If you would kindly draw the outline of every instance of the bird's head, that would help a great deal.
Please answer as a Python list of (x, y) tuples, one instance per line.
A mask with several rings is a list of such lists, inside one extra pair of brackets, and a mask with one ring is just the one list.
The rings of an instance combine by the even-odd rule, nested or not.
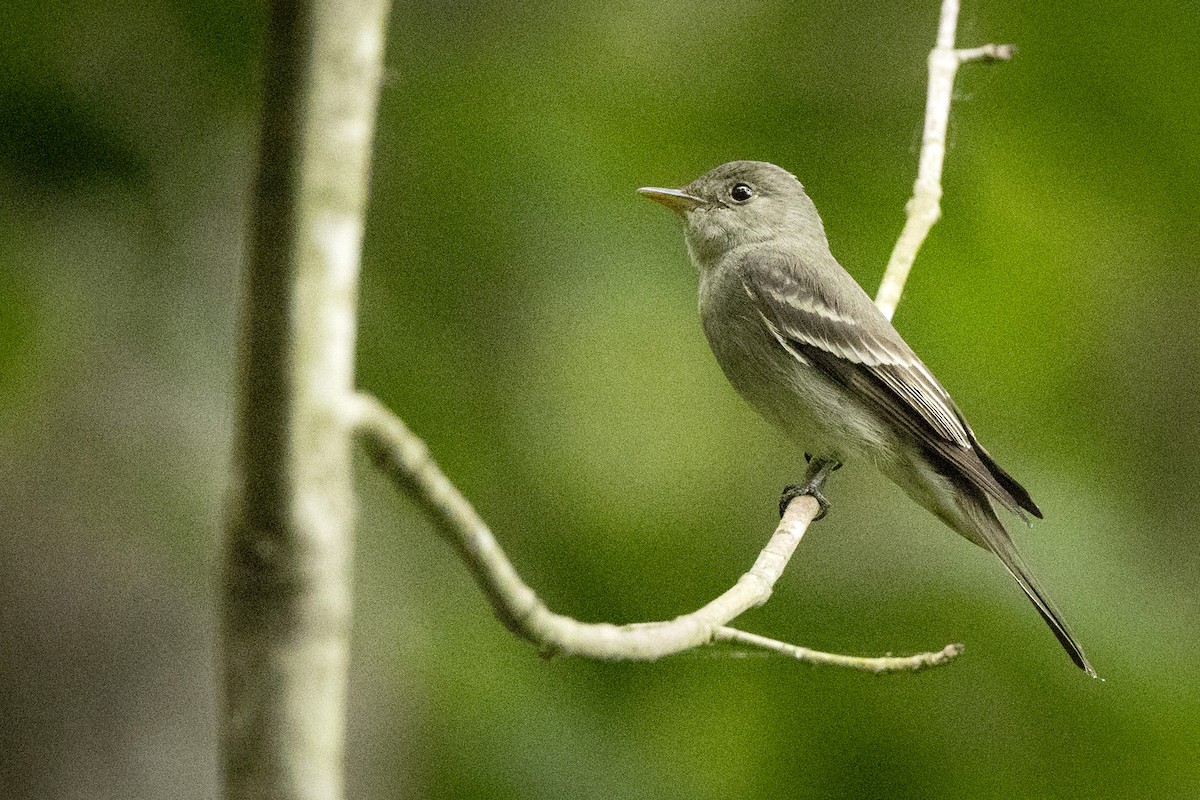
[(685, 235), (689, 250), (698, 267), (704, 268), (733, 248), (781, 239), (801, 239), (809, 243), (816, 237), (824, 245), (825, 235), (819, 215), (796, 177), (779, 166), (759, 161), (735, 161), (718, 166), (685, 186), (675, 189), (649, 187), (638, 189), (640, 193), (668, 207), (685, 219)]

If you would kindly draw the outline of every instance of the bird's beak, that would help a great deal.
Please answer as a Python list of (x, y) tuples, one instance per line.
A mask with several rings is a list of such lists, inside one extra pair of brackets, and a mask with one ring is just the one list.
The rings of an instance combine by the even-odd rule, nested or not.
[(702, 199), (689, 194), (679, 189), (644, 187), (636, 190), (641, 194), (669, 208), (682, 216), (687, 212), (705, 203)]

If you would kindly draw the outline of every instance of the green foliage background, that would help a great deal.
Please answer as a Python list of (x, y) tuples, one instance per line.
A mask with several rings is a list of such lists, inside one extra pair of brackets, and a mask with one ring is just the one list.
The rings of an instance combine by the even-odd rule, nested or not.
[[(1033, 491), (1047, 521), (1014, 534), (1070, 620), (1105, 682), (1076, 671), (998, 563), (950, 533), (861, 465), (836, 474), (831, 517), (812, 530), (769, 605), (742, 619), (749, 629), (813, 647), (868, 655), (967, 644), (957, 664), (931, 673), (880, 678), (713, 650), (646, 665), (543, 661), (499, 627), (460, 564), (408, 504), (362, 463), (348, 774), (350, 796), (418, 798), (1038, 797), (1193, 798), (1200, 795), (1200, 538), (1193, 505), (1200, 469), (1197, 187), (1200, 170), (1200, 12), (1195, 3), (1052, 3), (968, 2), (960, 42), (1015, 41), (1021, 50), (1011, 65), (966, 67), (960, 74), (945, 179), (944, 216), (919, 259), (896, 324), (956, 396), (991, 451)], [(730, 158), (768, 159), (797, 171), (823, 212), (836, 255), (873, 292), (899, 227), (913, 175), (937, 5), (654, 0), (449, 3), (403, 0), (393, 12), (362, 287), (360, 381), (405, 417), (488, 520), (520, 569), (556, 610), (596, 621), (670, 618), (711, 598), (749, 565), (773, 525), (778, 489), (801, 474), (801, 456), (744, 408), (717, 370), (695, 320), (695, 281), (674, 219), (632, 193), (642, 184), (677, 185)], [(228, 479), (237, 301), (255, 144), (264, 11), (259, 3), (12, 1), (0, 23), (0, 797), (216, 797), (214, 604), (223, 491)]]

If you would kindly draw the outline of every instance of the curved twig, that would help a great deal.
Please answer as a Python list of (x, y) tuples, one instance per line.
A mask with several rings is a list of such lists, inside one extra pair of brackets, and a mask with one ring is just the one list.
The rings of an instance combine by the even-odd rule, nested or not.
[(376, 398), (360, 392), (355, 398), (351, 422), (359, 440), (382, 471), (423, 508), (445, 539), (455, 547), (491, 603), (498, 618), (514, 633), (549, 655), (575, 655), (604, 660), (653, 660), (706, 644), (723, 641), (785, 654), (803, 662), (851, 667), (872, 672), (913, 671), (944, 663), (960, 653), (962, 645), (951, 645), (941, 651), (902, 658), (863, 658), (814, 651), (730, 628), (725, 625), (744, 612), (766, 602), (790, 558), (820, 507), (812, 496), (799, 496), (790, 503), (773, 535), (752, 566), (729, 590), (699, 609), (669, 621), (630, 624), (586, 623), (550, 611), (518, 574), (484, 521), (433, 460), (425, 444)]

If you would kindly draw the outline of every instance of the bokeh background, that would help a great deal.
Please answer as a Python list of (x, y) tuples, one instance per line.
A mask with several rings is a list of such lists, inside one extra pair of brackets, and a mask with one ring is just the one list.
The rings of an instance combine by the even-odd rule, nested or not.
[[(1106, 680), (1094, 682), (1073, 667), (998, 562), (947, 531), (865, 467), (849, 466), (832, 481), (833, 514), (811, 531), (769, 605), (742, 618), (745, 628), (812, 647), (859, 654), (908, 653), (962, 640), (968, 651), (954, 666), (923, 674), (876, 677), (714, 649), (644, 665), (542, 660), (499, 625), (462, 567), (410, 504), (361, 462), (348, 778), (352, 798), (1200, 797), (1200, 528), (1194, 510), (1200, 463), (1197, 188), (1200, 160), (1200, 11), (1194, 3), (967, 2), (959, 43), (1017, 42), (1015, 62), (960, 71), (945, 177), (944, 215), (919, 258), (896, 324), (954, 394), (993, 453), (1033, 491), (1047, 521), (1014, 534)], [(359, 377), (426, 439), (551, 608), (589, 620), (666, 619), (707, 601), (746, 569), (773, 526), (778, 489), (801, 474), (802, 459), (735, 397), (711, 359), (695, 316), (695, 282), (675, 219), (633, 193), (642, 184), (677, 185), (730, 158), (768, 159), (797, 171), (823, 213), (836, 256), (873, 292), (913, 181), (936, 4), (683, 0), (402, 2), (392, 16), (362, 287)], [(257, 128), (265, 8), (252, 2), (9, 0), (0, 23), (0, 796), (7, 798), (216, 798), (214, 655), (219, 528), (230, 459), (236, 314)]]

